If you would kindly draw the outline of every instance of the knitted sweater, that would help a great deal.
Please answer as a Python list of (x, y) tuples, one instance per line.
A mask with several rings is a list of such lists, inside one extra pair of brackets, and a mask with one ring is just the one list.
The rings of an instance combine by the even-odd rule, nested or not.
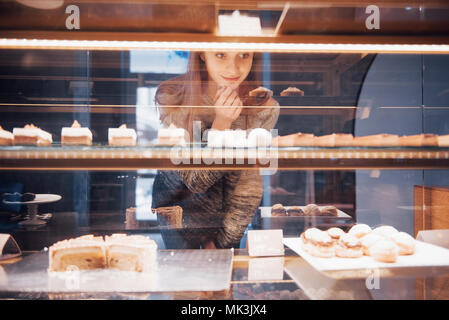
[[(153, 187), (153, 208), (178, 205), (183, 208), (183, 220), (186, 225), (199, 227), (212, 225), (219, 228), (215, 239), (211, 239), (219, 249), (236, 245), (241, 239), (246, 228), (251, 221), (260, 203), (262, 196), (262, 177), (258, 170), (237, 170), (229, 171), (209, 170), (205, 164), (203, 170), (184, 170), (158, 171)], [(239, 129), (264, 128), (270, 131), (275, 125), (279, 115), (279, 105), (264, 108), (260, 111), (251, 115), (240, 115), (233, 123), (230, 129)], [(168, 126), (172, 123), (179, 127), (186, 127), (187, 115), (187, 108), (180, 108), (175, 112), (166, 113), (162, 107), (161, 112), (161, 119), (164, 125)], [(201, 121), (201, 132), (210, 128), (214, 117), (214, 112), (212, 108), (208, 115), (196, 116), (192, 119)], [(204, 105), (214, 105), (208, 97), (204, 95), (203, 100)]]

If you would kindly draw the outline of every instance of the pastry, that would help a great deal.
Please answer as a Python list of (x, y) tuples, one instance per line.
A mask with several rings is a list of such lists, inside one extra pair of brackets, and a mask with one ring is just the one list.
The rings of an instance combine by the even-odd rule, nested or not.
[(305, 214), (303, 210), (299, 207), (297, 206), (293, 206), (287, 209), (287, 215), (290, 216), (304, 216)]
[(314, 146), (319, 147), (333, 147), (352, 146), (353, 140), (353, 135), (351, 134), (342, 134), (338, 133), (338, 134), (334, 133), (329, 135), (319, 136), (314, 138)]
[(318, 215), (325, 216), (332, 216), (336, 217), (338, 215), (338, 211), (336, 207), (332, 206), (325, 206), (320, 209), (320, 214)]
[(363, 255), (362, 246), (359, 239), (354, 236), (355, 235), (349, 234), (345, 234), (340, 237), (340, 238), (337, 243), (335, 250), (336, 256), (344, 258), (357, 258), (362, 256)]
[(157, 144), (159, 145), (170, 146), (179, 145), (183, 146), (186, 145), (187, 137), (187, 133), (185, 129), (181, 128), (177, 128), (174, 124), (169, 124), (171, 125), (167, 128), (163, 128), (159, 129), (158, 134), (158, 140)]
[(172, 206), (170, 207), (161, 207), (153, 209), (151, 210), (156, 213), (157, 213), (158, 217), (159, 223), (164, 226), (171, 226), (179, 228), (183, 227), (182, 226), (182, 219), (183, 211), (182, 207), (178, 206)]
[(248, 147), (268, 147), (270, 146), (272, 141), (272, 137), (271, 133), (267, 130), (263, 128), (255, 128), (250, 131), (248, 135), (247, 144)]
[(364, 255), (370, 256), (369, 255), (369, 249), (376, 243), (384, 239), (385, 238), (380, 235), (372, 233), (369, 233), (361, 238), (361, 242), (362, 248)]
[(26, 127), (22, 128), (13, 128), (14, 145), (29, 145), (46, 146), (51, 145), (52, 141), (52, 135), (49, 133), (37, 127), (32, 124), (24, 126)]
[(378, 234), (384, 237), (385, 238), (390, 239), (394, 234), (398, 233), (398, 230), (391, 226), (385, 225), (386, 226), (381, 226), (374, 229), (373, 232), (373, 233)]
[(338, 241), (343, 234), (344, 236), (345, 232), (343, 230), (337, 227), (332, 227), (327, 230), (327, 232), (331, 238), (335, 241)]
[(280, 136), (273, 138), (273, 140), (272, 145), (280, 147), (306, 146), (313, 146), (314, 136), (313, 134), (295, 133), (296, 134), (292, 134), (284, 136)]
[(264, 97), (264, 98), (268, 95), (269, 97), (273, 96), (273, 92), (270, 90), (261, 86), (257, 88), (250, 91), (249, 94), (250, 97)]
[(304, 208), (304, 212), (306, 216), (316, 216), (320, 215), (321, 212), (319, 208), (316, 204), (309, 204)]
[(399, 251), (399, 255), (410, 255), (414, 253), (416, 244), (415, 243), (415, 239), (407, 233), (403, 232), (397, 232), (391, 236), (391, 240), (395, 242), (398, 247)]
[(137, 136), (135, 129), (129, 128), (127, 128), (126, 124), (122, 124), (119, 128), (109, 128), (108, 131), (108, 142), (110, 146), (136, 146)]
[(288, 88), (283, 90), (280, 94), (280, 96), (304, 96), (304, 91), (301, 90), (295, 87), (288, 87)]
[(352, 144), (353, 146), (364, 147), (377, 147), (386, 146), (384, 147), (393, 146), (398, 146), (399, 144), (399, 137), (398, 135), (388, 134), (379, 134), (375, 135), (363, 136), (358, 137), (354, 137)]
[(81, 125), (75, 120), (71, 127), (63, 127), (61, 131), (61, 144), (64, 145), (88, 145), (86, 146), (92, 145), (92, 133), (89, 128), (85, 127), (81, 127)]
[(132, 235), (128, 236), (125, 234), (114, 234), (111, 236), (106, 236), (105, 239), (106, 251), (108, 268), (120, 269), (120, 270), (140, 272), (148, 273), (153, 271), (156, 269), (157, 247), (156, 243), (152, 240), (142, 235)]
[(353, 235), (357, 238), (359, 238), (359, 239), (372, 232), (372, 228), (365, 224), (357, 224), (353, 226), (352, 226), (348, 233)]
[(317, 257), (328, 258), (335, 256), (335, 251), (334, 242), (327, 232), (322, 231), (316, 228), (310, 228), (301, 234), (302, 244), (302, 248), (308, 253), (312, 255)]
[(449, 134), (447, 135), (438, 136), (438, 146), (441, 147), (449, 147)]
[(8, 131), (4, 130), (0, 125), (0, 145), (12, 145), (13, 143), (13, 137), (14, 137), (12, 133)]
[(397, 246), (393, 241), (389, 240), (381, 240), (370, 247), (369, 252), (370, 256), (376, 260), (381, 262), (385, 262), (389, 263), (396, 262), (398, 255), (399, 250)]
[(401, 136), (399, 139), (399, 145), (402, 146), (416, 147), (429, 146), (438, 146), (438, 136), (433, 134), (417, 134), (419, 135)]
[(287, 216), (287, 212), (285, 208), (281, 205), (283, 204), (276, 204), (272, 206), (271, 211), (271, 216)]

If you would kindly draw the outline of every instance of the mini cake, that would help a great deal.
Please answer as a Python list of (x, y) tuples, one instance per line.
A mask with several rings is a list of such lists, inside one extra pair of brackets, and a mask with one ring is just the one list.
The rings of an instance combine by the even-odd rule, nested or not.
[(12, 145), (13, 143), (14, 137), (12, 133), (8, 131), (4, 130), (0, 125), (0, 145)]
[(320, 215), (321, 212), (319, 208), (316, 204), (309, 204), (304, 208), (304, 212), (306, 216), (316, 216)]
[(447, 135), (438, 136), (438, 146), (441, 147), (449, 147), (449, 134)]
[(427, 146), (438, 146), (438, 136), (433, 134), (420, 134), (416, 135), (404, 136), (399, 137), (399, 145), (402, 146), (418, 147)]
[(110, 146), (136, 146), (137, 137), (135, 129), (129, 128), (127, 128), (126, 124), (122, 124), (119, 128), (109, 128), (108, 131), (108, 142)]
[(297, 206), (293, 206), (287, 209), (287, 215), (290, 216), (304, 216), (305, 214), (303, 210), (299, 207)]
[(376, 134), (378, 135), (373, 135), (357, 137), (354, 137), (352, 144), (354, 146), (369, 147), (394, 146), (398, 146), (399, 144), (399, 137), (398, 135), (388, 134)]
[(343, 230), (337, 227), (332, 227), (327, 230), (327, 232), (334, 242), (338, 241), (342, 235), (346, 234), (345, 233)]
[(370, 256), (376, 260), (382, 262), (390, 263), (395, 262), (396, 262), (398, 255), (399, 251), (397, 246), (393, 241), (389, 240), (381, 240), (370, 247), (369, 252)]
[(284, 208), (282, 204), (276, 204), (272, 206), (271, 211), (271, 216), (287, 216), (287, 212), (285, 208)]
[(385, 238), (390, 239), (394, 234), (398, 233), (398, 230), (395, 228), (391, 226), (386, 225), (384, 226), (380, 226), (376, 228), (372, 231), (375, 235), (376, 234), (383, 236)]
[(89, 128), (85, 127), (81, 127), (81, 125), (75, 120), (71, 127), (63, 127), (61, 133), (61, 145), (92, 145), (92, 133)]
[(362, 248), (364, 255), (370, 256), (369, 255), (369, 251), (371, 247), (372, 246), (378, 242), (385, 239), (383, 237), (377, 234), (371, 233), (369, 233), (361, 238), (361, 242)]
[(247, 144), (248, 147), (268, 147), (271, 145), (272, 141), (272, 137), (271, 133), (267, 130), (263, 128), (254, 128), (256, 129), (252, 129), (248, 135)]
[(126, 216), (125, 223), (125, 227), (126, 229), (130, 229), (137, 228), (139, 225), (137, 220), (136, 219), (136, 208), (134, 207), (128, 207), (130, 208), (126, 208), (125, 215)]
[(340, 237), (340, 238), (335, 249), (336, 256), (346, 258), (358, 258), (362, 256), (363, 255), (362, 246), (359, 239), (354, 236), (355, 235), (349, 234), (345, 234)]
[(329, 258), (335, 256), (335, 251), (334, 242), (327, 232), (322, 231), (316, 228), (310, 228), (301, 234), (302, 248), (308, 253), (314, 256), (318, 257)]
[(114, 235), (105, 237), (106, 252), (108, 268), (120, 269), (120, 270), (140, 272), (148, 273), (156, 269), (157, 247), (156, 243), (152, 240), (144, 236), (138, 235), (112, 234)]
[(372, 231), (371, 227), (366, 224), (357, 224), (353, 226), (352, 226), (348, 233), (354, 235), (355, 237), (360, 239), (361, 238), (372, 232)]
[(270, 90), (266, 88), (262, 87), (259, 87), (255, 89), (250, 91), (249, 94), (250, 97), (266, 97), (267, 95), (271, 97), (273, 94), (274, 93)]
[(49, 133), (37, 127), (32, 124), (24, 126), (26, 127), (22, 128), (13, 128), (14, 145), (29, 145), (46, 146), (51, 145), (52, 141), (52, 135)]
[(304, 96), (304, 91), (301, 90), (295, 87), (288, 87), (288, 88), (283, 90), (280, 94), (280, 96)]
[(338, 134), (334, 133), (334, 134), (327, 135), (316, 137), (314, 139), (314, 146), (321, 147), (333, 147), (352, 146), (353, 140), (353, 135), (351, 134), (342, 134), (338, 133)]
[(275, 146), (282, 147), (305, 146), (313, 146), (314, 138), (314, 134), (294, 133), (296, 134), (292, 134), (284, 136), (280, 136), (273, 138), (273, 143), (271, 143)]
[(99, 269), (107, 267), (106, 252), (106, 248), (103, 240), (100, 241), (92, 236), (83, 237), (60, 241), (52, 245), (49, 249), (49, 271), (66, 271), (73, 267), (75, 267), (81, 270)]
[(398, 247), (399, 251), (398, 254), (401, 255), (410, 255), (414, 253), (416, 244), (415, 243), (415, 239), (407, 233), (403, 232), (398, 232), (391, 236), (391, 240), (395, 242)]
[(183, 212), (182, 207), (178, 206), (173, 206), (169, 207), (161, 207), (153, 209), (151, 210), (156, 213), (157, 213), (159, 223), (162, 225), (167, 226), (173, 226), (179, 228), (183, 227), (182, 226), (182, 216)]
[(187, 133), (185, 129), (181, 128), (177, 128), (174, 124), (169, 124), (171, 125), (167, 128), (163, 128), (159, 129), (158, 134), (158, 145), (170, 146), (179, 145), (186, 145), (187, 137)]
[(332, 206), (325, 206), (320, 209), (320, 214), (318, 215), (325, 216), (332, 216), (336, 217), (338, 215), (338, 211), (336, 207)]

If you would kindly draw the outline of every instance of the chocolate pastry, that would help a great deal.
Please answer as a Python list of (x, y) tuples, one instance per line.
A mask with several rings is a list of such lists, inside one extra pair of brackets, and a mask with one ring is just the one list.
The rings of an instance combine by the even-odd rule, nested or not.
[(272, 206), (271, 213), (272, 216), (287, 216), (287, 213), (285, 209), (282, 205), (283, 204), (276, 204)]
[(304, 209), (304, 211), (305, 215), (310, 216), (319, 216), (321, 212), (319, 208), (316, 204), (308, 204)]
[(333, 206), (326, 206), (320, 209), (320, 215), (325, 216), (334, 216), (334, 217), (338, 215), (337, 208)]
[(294, 207), (290, 207), (287, 211), (288, 216), (303, 216), (305, 215), (304, 211), (301, 208), (297, 206), (292, 206)]

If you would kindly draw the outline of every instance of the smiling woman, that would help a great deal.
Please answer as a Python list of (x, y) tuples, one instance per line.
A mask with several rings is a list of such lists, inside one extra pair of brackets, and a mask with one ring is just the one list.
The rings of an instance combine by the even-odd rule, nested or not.
[[(187, 73), (162, 83), (156, 93), (156, 102), (160, 109), (161, 119), (164, 126), (174, 125), (186, 129), (193, 139), (193, 122), (200, 121), (202, 137), (205, 130), (212, 129), (218, 130), (263, 128), (267, 130), (273, 129), (279, 115), (279, 104), (269, 95), (264, 93), (260, 96), (250, 96), (249, 92), (260, 86), (255, 69), (260, 66), (258, 55), (251, 52), (205, 52), (190, 54)], [(178, 234), (162, 232), (166, 248), (199, 248), (232, 247), (238, 245), (261, 200), (262, 194), (262, 178), (257, 170), (239, 171), (204, 170), (159, 171), (153, 186), (153, 207), (179, 206), (183, 208), (184, 226), (189, 226), (196, 230), (201, 227), (213, 227), (218, 232), (210, 234), (201, 234), (196, 231), (186, 231)]]

